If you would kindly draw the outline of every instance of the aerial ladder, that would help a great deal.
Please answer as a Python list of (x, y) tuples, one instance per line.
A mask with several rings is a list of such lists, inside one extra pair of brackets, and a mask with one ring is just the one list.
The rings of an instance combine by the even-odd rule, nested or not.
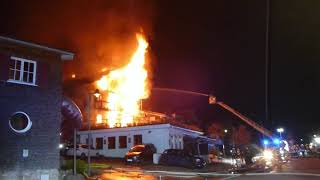
[(239, 118), (244, 122), (259, 132), (265, 136), (270, 138), (271, 140), (274, 136), (273, 133), (270, 131), (249, 118), (245, 116), (236, 110), (225, 103), (221, 101), (217, 101), (215, 96), (208, 94), (201, 93), (190, 91), (181, 90), (165, 88), (154, 88), (155, 90), (164, 91), (168, 91), (172, 92), (181, 93), (199, 96), (205, 96), (209, 98), (209, 104), (215, 105), (216, 104), (220, 106), (226, 110), (230, 112)]
[(209, 104), (216, 104), (227, 110), (239, 118), (247, 124), (258, 131), (262, 134), (270, 138), (273, 138), (273, 133), (267, 129), (260, 125), (254, 121), (245, 116), (239, 112), (223, 102), (219, 101), (216, 101), (216, 97), (210, 95), (209, 98)]

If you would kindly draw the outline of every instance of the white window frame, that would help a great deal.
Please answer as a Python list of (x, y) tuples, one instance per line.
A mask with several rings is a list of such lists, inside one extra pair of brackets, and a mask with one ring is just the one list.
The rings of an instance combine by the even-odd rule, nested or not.
[[(19, 80), (12, 79), (8, 79), (7, 82), (21, 84), (34, 86), (38, 86), (36, 85), (37, 69), (37, 62), (35, 61), (26, 59), (13, 56), (11, 56), (10, 60), (16, 61), (20, 61), (21, 62), (20, 69), (20, 76)], [(26, 82), (23, 81), (24, 71), (24, 66), (25, 62), (32, 63), (33, 63), (34, 67), (32, 74), (33, 72), (33, 81), (32, 83)], [(30, 71), (27, 72), (30, 73)], [(9, 70), (10, 72), (10, 69)], [(15, 78), (15, 75), (14, 76)]]
[(26, 127), (24, 129), (20, 130), (18, 130), (13, 127), (12, 126), (10, 120), (9, 120), (8, 124), (9, 122), (9, 126), (14, 132), (19, 133), (24, 133), (30, 130), (32, 126), (32, 121), (30, 119), (29, 115), (22, 111), (19, 111), (14, 113), (10, 116), (12, 117), (17, 114), (22, 114), (26, 116), (27, 118), (28, 123)]

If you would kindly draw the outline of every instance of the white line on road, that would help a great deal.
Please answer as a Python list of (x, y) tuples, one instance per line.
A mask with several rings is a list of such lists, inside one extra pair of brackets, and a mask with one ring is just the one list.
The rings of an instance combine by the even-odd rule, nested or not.
[(166, 174), (177, 175), (181, 175), (198, 176), (200, 175), (205, 176), (233, 176), (236, 174), (220, 173), (213, 172), (209, 173), (193, 172), (181, 172), (165, 171), (143, 171), (146, 173), (151, 173)]
[(266, 175), (291, 175), (306, 176), (319, 176), (320, 178), (320, 174), (310, 173), (249, 173), (247, 174), (242, 174), (245, 175), (251, 176)]
[(235, 178), (240, 176), (242, 175), (237, 175), (239, 174), (236, 175), (227, 177), (222, 179), (222, 180), (226, 180)]

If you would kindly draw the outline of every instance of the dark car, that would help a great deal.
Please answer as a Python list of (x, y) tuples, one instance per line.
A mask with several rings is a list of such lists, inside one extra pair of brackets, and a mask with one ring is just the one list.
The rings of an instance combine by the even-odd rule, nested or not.
[(206, 163), (203, 158), (195, 156), (183, 150), (175, 149), (168, 149), (164, 151), (159, 160), (159, 164), (163, 165), (180, 166), (190, 168), (201, 168), (205, 167)]
[(137, 145), (133, 147), (126, 153), (125, 157), (125, 161), (128, 163), (139, 163), (143, 162), (152, 161), (153, 157), (153, 154), (156, 153), (156, 149), (154, 145), (152, 144), (143, 144), (141, 145)]

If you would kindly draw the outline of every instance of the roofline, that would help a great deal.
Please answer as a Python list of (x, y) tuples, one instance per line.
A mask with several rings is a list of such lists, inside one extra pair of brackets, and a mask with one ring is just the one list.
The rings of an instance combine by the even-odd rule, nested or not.
[[(92, 133), (97, 133), (105, 131), (109, 131), (113, 132), (114, 131), (116, 132), (130, 130), (137, 130), (146, 129), (152, 127), (158, 127), (155, 129), (166, 128), (170, 128), (178, 129), (201, 135), (203, 135), (203, 132), (191, 130), (191, 129), (183, 128), (176, 126), (170, 124), (170, 123), (167, 123), (163, 124), (154, 124), (139, 126), (123, 127), (115, 128), (97, 129), (91, 130)], [(82, 130), (77, 133), (81, 134), (84, 134), (88, 132), (88, 130)]]
[(4, 40), (15, 43), (28, 46), (45, 50), (60, 54), (61, 61), (62, 60), (73, 60), (75, 54), (70, 52), (65, 51), (53, 48), (51, 48), (37, 44), (32, 43), (24, 41), (14, 39), (6, 37), (0, 36), (0, 40)]
[(198, 131), (186, 128), (179, 127), (177, 126), (171, 125), (172, 128), (179, 129), (187, 131), (194, 133), (196, 133), (202, 135), (205, 133)]
[[(114, 132), (126, 131), (131, 130), (137, 131), (143, 129), (147, 129), (153, 127), (151, 128), (156, 129), (169, 128), (170, 126), (170, 124), (166, 124), (168, 123), (164, 124), (157, 124), (147, 125), (137, 126), (123, 127), (109, 128), (99, 129), (95, 129), (89, 130), (93, 133), (97, 132), (97, 133), (105, 131)], [(86, 133), (89, 131), (87, 130), (82, 130), (78, 131), (79, 134)]]

